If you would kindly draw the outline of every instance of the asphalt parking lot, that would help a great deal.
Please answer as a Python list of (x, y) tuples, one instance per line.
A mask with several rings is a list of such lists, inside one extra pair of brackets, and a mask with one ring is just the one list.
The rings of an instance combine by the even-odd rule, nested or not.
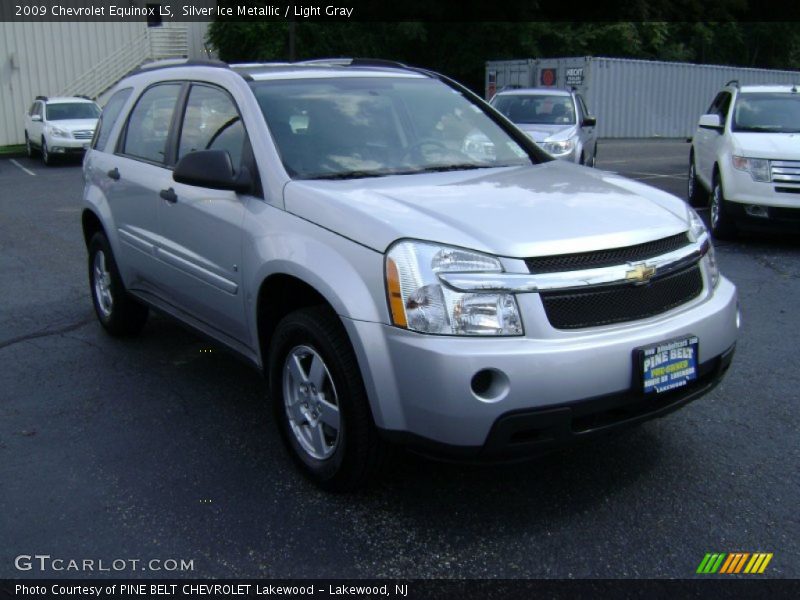
[[(264, 382), (256, 372), (165, 318), (152, 317), (140, 338), (121, 341), (107, 337), (93, 318), (78, 214), (83, 179), (77, 162), (48, 168), (36, 161), (0, 159), (0, 279), (3, 291), (0, 336), (0, 578), (44, 575), (14, 568), (18, 554), (45, 554), (69, 560), (166, 559), (193, 561), (192, 572), (122, 571), (112, 575), (222, 577), (603, 577), (691, 577), (706, 552), (774, 552), (766, 577), (800, 578), (800, 442), (797, 299), (800, 295), (800, 242), (789, 237), (751, 236), (718, 247), (721, 269), (739, 288), (744, 321), (737, 353), (727, 378), (714, 392), (671, 415), (615, 437), (518, 465), (481, 467), (441, 464), (401, 453), (393, 456), (375, 487), (356, 495), (325, 495), (301, 477), (282, 448), (269, 411)], [(598, 164), (684, 197), (689, 144), (673, 141), (601, 142)], [(46, 576), (95, 576), (109, 573), (49, 571)]]

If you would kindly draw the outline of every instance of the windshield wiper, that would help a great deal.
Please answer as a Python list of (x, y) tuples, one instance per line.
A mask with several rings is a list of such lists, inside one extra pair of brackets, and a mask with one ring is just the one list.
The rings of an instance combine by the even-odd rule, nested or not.
[(399, 173), (395, 171), (378, 171), (356, 170), (333, 173), (319, 174), (306, 177), (303, 179), (312, 180), (334, 180), (351, 179), (375, 177), (383, 177)]
[(425, 167), (406, 172), (409, 174), (432, 172), (442, 172), (462, 170), (470, 170), (488, 168), (493, 168), (497, 165), (485, 165), (470, 163), (463, 164), (442, 165)]
[(789, 130), (785, 130), (780, 126), (769, 126), (755, 125), (753, 126), (737, 126), (735, 131), (746, 132), (762, 132), (779, 133), (790, 132)]

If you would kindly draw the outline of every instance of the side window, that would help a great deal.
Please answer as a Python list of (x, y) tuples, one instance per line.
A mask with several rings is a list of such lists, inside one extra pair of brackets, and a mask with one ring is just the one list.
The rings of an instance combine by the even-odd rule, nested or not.
[(178, 160), (189, 153), (201, 150), (225, 150), (230, 155), (233, 166), (238, 171), (241, 165), (244, 151), (248, 144), (245, 128), (232, 98), (225, 92), (217, 88), (204, 85), (193, 85), (189, 94), (182, 123), (178, 151)]
[(30, 107), (28, 113), (29, 116), (31, 116), (35, 114), (36, 106), (37, 106), (37, 102), (34, 102)]
[(33, 115), (36, 115), (41, 116), (43, 111), (42, 110), (43, 104), (40, 102), (35, 102), (34, 104)]
[(582, 115), (584, 117), (588, 116), (590, 114), (584, 100), (582, 96), (578, 95), (577, 96), (577, 97)]
[(718, 113), (721, 117), (724, 122), (728, 114), (729, 109), (731, 104), (731, 94), (726, 92), (721, 94), (722, 97), (718, 109)]
[(139, 98), (128, 120), (123, 149), (123, 154), (157, 163), (164, 163), (166, 156), (167, 142), (170, 127), (177, 100), (183, 84), (158, 84), (146, 90)]
[(132, 88), (126, 88), (116, 92), (107, 102), (102, 112), (97, 125), (94, 138), (92, 144), (92, 148), (102, 151), (104, 150), (112, 129), (118, 118), (125, 103), (132, 92)]

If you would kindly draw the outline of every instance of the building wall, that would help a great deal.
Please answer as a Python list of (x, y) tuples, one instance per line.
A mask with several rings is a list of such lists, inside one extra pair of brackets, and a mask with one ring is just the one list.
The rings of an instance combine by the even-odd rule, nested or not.
[(495, 85), (498, 90), (505, 85), (540, 86), (542, 69), (555, 69), (557, 87), (567, 87), (566, 74), (568, 69), (582, 69), (581, 83), (574, 85), (585, 96), (589, 110), (598, 117), (598, 136), (609, 138), (648, 138), (652, 137), (685, 138), (693, 135), (699, 117), (708, 107), (719, 89), (731, 80), (738, 80), (742, 85), (763, 83), (800, 84), (800, 72), (654, 61), (590, 57), (567, 57), (518, 61), (487, 61), (486, 85), (489, 96), (490, 73), (494, 71)]
[[(0, 22), (0, 146), (24, 143), (24, 115), (36, 95), (53, 95), (57, 94), (116, 50), (142, 35), (147, 24), (143, 22)], [(193, 23), (165, 24), (164, 27), (182, 27), (187, 29), (188, 53), (190, 58), (204, 57), (204, 44), (208, 23)]]

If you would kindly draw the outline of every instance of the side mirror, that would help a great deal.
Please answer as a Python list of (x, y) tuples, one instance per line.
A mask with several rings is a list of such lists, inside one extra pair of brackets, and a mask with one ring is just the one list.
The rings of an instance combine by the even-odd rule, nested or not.
[(42, 120), (42, 119), (41, 115), (33, 115), (32, 114), (31, 119), (33, 122), (41, 122)]
[(592, 127), (596, 126), (596, 124), (597, 120), (595, 116), (592, 116), (588, 115), (584, 117), (581, 125), (585, 127)]
[(221, 190), (229, 190), (239, 193), (249, 192), (252, 188), (252, 178), (250, 173), (246, 168), (242, 168), (238, 174), (235, 171), (229, 153), (223, 150), (202, 150), (187, 154), (178, 162), (173, 172), (173, 179), (177, 182), (195, 186)]
[(724, 130), (723, 129), (722, 121), (720, 115), (716, 114), (705, 114), (700, 117), (698, 124), (700, 128), (710, 129), (720, 131)]

